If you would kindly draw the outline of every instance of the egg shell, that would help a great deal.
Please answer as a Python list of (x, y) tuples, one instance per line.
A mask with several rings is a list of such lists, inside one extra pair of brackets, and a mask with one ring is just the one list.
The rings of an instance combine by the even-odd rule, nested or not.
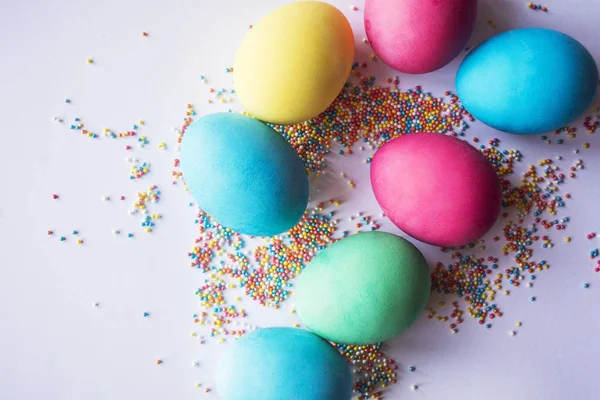
[(466, 109), (477, 119), (501, 131), (518, 134), (538, 134), (555, 130), (568, 124), (582, 114), (592, 102), (596, 94), (598, 83), (598, 71), (596, 63), (586, 48), (572, 37), (554, 30), (537, 28), (527, 28), (505, 32), (495, 36), (475, 48), (464, 60), (458, 70), (456, 77), (456, 88), (459, 97)]
[(368, 40), (377, 56), (388, 65), (401, 72), (413, 74), (420, 74), (434, 71), (444, 66), (453, 60), (465, 47), (473, 31), (477, 15), (477, 0), (367, 0), (365, 4), (364, 22)]
[(235, 341), (218, 360), (216, 371), (216, 383), (217, 389), (221, 400), (350, 400), (352, 393), (352, 375), (342, 355), (331, 345), (311, 332), (294, 328), (265, 328), (247, 334)]
[(325, 339), (339, 343), (361, 345), (377, 343), (394, 337), (410, 326), (423, 311), (429, 297), (431, 286), (430, 272), (426, 260), (416, 247), (401, 237), (383, 232), (364, 232), (342, 239), (323, 250), (314, 258), (302, 273), (298, 281), (296, 293), (296, 311), (306, 327)]
[(354, 57), (354, 41), (352, 29), (348, 21), (340, 11), (329, 4), (317, 1), (302, 1), (289, 4), (275, 10), (256, 23), (243, 40), (238, 50), (234, 65), (234, 80), (236, 93), (247, 112), (264, 121), (279, 124), (291, 124), (311, 119), (324, 111), (335, 99), (348, 79)]
[(437, 133), (418, 133), (400, 137), (388, 142), (376, 152), (372, 160), (370, 173), (372, 187), (377, 201), (390, 220), (403, 231), (422, 242), (442, 247), (455, 247), (469, 244), (478, 240), (492, 228), (501, 210), (502, 192), (499, 180), (494, 169), (483, 154), (463, 140)]
[(188, 127), (181, 144), (180, 165), (187, 187), (200, 207), (220, 223), (240, 233), (257, 236), (271, 236), (287, 231), (299, 221), (305, 211), (308, 199), (308, 179), (304, 165), (291, 145), (274, 130), (262, 122), (247, 116), (231, 113), (218, 113), (205, 116), (195, 121)]

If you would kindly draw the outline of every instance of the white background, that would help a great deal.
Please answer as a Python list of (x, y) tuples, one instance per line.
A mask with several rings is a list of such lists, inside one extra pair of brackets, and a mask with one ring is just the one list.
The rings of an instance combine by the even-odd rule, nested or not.
[[(11, 1), (0, 1), (0, 184), (0, 399), (189, 399), (218, 397), (195, 387), (196, 382), (211, 388), (213, 364), (225, 345), (209, 339), (203, 347), (189, 333), (203, 333), (192, 322), (192, 314), (200, 310), (194, 291), (204, 282), (202, 272), (189, 268), (187, 254), (196, 235), (190, 198), (181, 185), (171, 186), (171, 165), (176, 149), (173, 127), (180, 127), (187, 103), (197, 104), (200, 115), (228, 107), (205, 104), (210, 95), (198, 77), (205, 74), (214, 88), (231, 87), (231, 75), (225, 73), (248, 26), (286, 0), (195, 0)], [(534, 260), (547, 259), (553, 268), (539, 274), (534, 288), (522, 287), (496, 299), (505, 314), (487, 331), (467, 316), (458, 335), (452, 335), (446, 325), (422, 318), (406, 333), (386, 344), (387, 353), (400, 363), (399, 383), (388, 391), (388, 399), (511, 399), (520, 400), (599, 399), (600, 275), (595, 274), (587, 252), (599, 244), (585, 240), (586, 233), (600, 229), (598, 139), (585, 133), (578, 121), (578, 139), (567, 139), (563, 146), (545, 144), (537, 137), (507, 136), (475, 123), (467, 133), (483, 139), (499, 135), (503, 148), (518, 148), (526, 156), (521, 167), (562, 153), (564, 170), (580, 157), (587, 167), (563, 188), (574, 196), (558, 217), (571, 217), (567, 232), (550, 231), (556, 245), (551, 251), (535, 250)], [(600, 6), (597, 1), (547, 0), (548, 13), (530, 11), (523, 1), (482, 0), (476, 32), (469, 45), (476, 44), (495, 33), (486, 20), (492, 18), (500, 31), (523, 26), (544, 26), (562, 30), (580, 40), (600, 62), (599, 22)], [(332, 185), (317, 192), (322, 183), (312, 185), (313, 201), (336, 196), (347, 200), (341, 210), (347, 216), (358, 211), (379, 215), (379, 210), (370, 190), (364, 155), (330, 157)], [(152, 211), (164, 214), (151, 235), (141, 232), (140, 217), (127, 215), (135, 192), (157, 183), (164, 194)], [(151, 142), (141, 150), (134, 141), (90, 140), (67, 128), (76, 115), (96, 133), (106, 126), (116, 131), (127, 130), (141, 118), (147, 123), (139, 129)], [(453, 79), (459, 59), (438, 72), (420, 76), (399, 75), (403, 89), (418, 84), (437, 95), (454, 88)], [(293, 298), (279, 311), (261, 308), (245, 299), (251, 323), (261, 326), (294, 324), (296, 316), (289, 313)], [(363, 48), (362, 1), (338, 0), (333, 2), (348, 16), (354, 27), (360, 62), (368, 53)], [(129, 181), (128, 155), (153, 163), (150, 174), (138, 181)], [(431, 262), (448, 259), (436, 249), (418, 243)], [(338, 174), (344, 171), (356, 181), (358, 187), (352, 191)], [(135, 238), (113, 236), (112, 229), (135, 232)], [(76, 228), (86, 243), (79, 247), (70, 232)], [(572, 152), (588, 140), (593, 146), (577, 155)], [(519, 320), (524, 322), (515, 338), (508, 335)], [(155, 148), (162, 141), (168, 142), (167, 151)], [(405, 372), (408, 365), (418, 366), (416, 373)], [(64, 125), (53, 122), (54, 115), (65, 119)], [(562, 242), (565, 235), (574, 237), (571, 244)], [(387, 222), (383, 229), (400, 233)], [(502, 268), (511, 265), (508, 257), (502, 259)], [(412, 384), (421, 386), (417, 392), (409, 391)], [(68, 238), (64, 244), (58, 241), (59, 234)], [(46, 233), (50, 228), (57, 233), (51, 238)], [(381, 67), (380, 76), (392, 75)], [(499, 233), (500, 223), (490, 236)]]

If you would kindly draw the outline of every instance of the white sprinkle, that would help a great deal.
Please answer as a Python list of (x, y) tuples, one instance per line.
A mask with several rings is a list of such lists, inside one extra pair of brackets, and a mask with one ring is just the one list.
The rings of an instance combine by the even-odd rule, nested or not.
[(105, 201), (110, 201), (110, 197), (108, 196), (104, 196), (101, 198)]
[(99, 306), (99, 302), (94, 302), (93, 305), (94, 307), (98, 307)]
[(412, 385), (411, 388), (412, 391), (414, 391), (418, 390), (418, 385)]
[(516, 331), (510, 331), (510, 336), (515, 336), (516, 335)]

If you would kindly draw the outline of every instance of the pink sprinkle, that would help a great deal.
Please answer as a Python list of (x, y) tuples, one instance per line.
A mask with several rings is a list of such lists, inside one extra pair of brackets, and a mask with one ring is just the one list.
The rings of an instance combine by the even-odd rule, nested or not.
[(60, 197), (56, 194), (53, 194), (52, 197), (53, 199), (57, 199)]
[(125, 149), (128, 150), (132, 149), (131, 148), (131, 146), (127, 145)]

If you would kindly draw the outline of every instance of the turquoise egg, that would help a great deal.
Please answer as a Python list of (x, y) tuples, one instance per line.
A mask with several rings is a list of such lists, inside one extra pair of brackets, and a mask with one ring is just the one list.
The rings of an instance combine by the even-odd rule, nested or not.
[(256, 236), (271, 236), (285, 232), (297, 224), (306, 209), (308, 198), (308, 178), (303, 163), (291, 145), (274, 130), (262, 122), (247, 116), (231, 113), (218, 113), (205, 116), (192, 123), (186, 131), (181, 143), (180, 165), (187, 187), (199, 206), (221, 224), (240, 233)]
[(475, 118), (496, 129), (510, 133), (528, 135), (549, 132), (568, 124), (581, 115), (591, 104), (596, 94), (598, 83), (598, 68), (592, 56), (583, 45), (568, 35), (554, 30), (538, 28), (525, 28), (506, 32), (495, 36), (475, 48), (464, 60), (458, 70), (456, 77), (456, 91), (463, 105)]
[(249, 333), (232, 343), (218, 360), (216, 371), (216, 387), (221, 400), (349, 400), (352, 395), (352, 376), (350, 370), (343, 357), (332, 345), (314, 334), (307, 331), (294, 328), (267, 328)]

